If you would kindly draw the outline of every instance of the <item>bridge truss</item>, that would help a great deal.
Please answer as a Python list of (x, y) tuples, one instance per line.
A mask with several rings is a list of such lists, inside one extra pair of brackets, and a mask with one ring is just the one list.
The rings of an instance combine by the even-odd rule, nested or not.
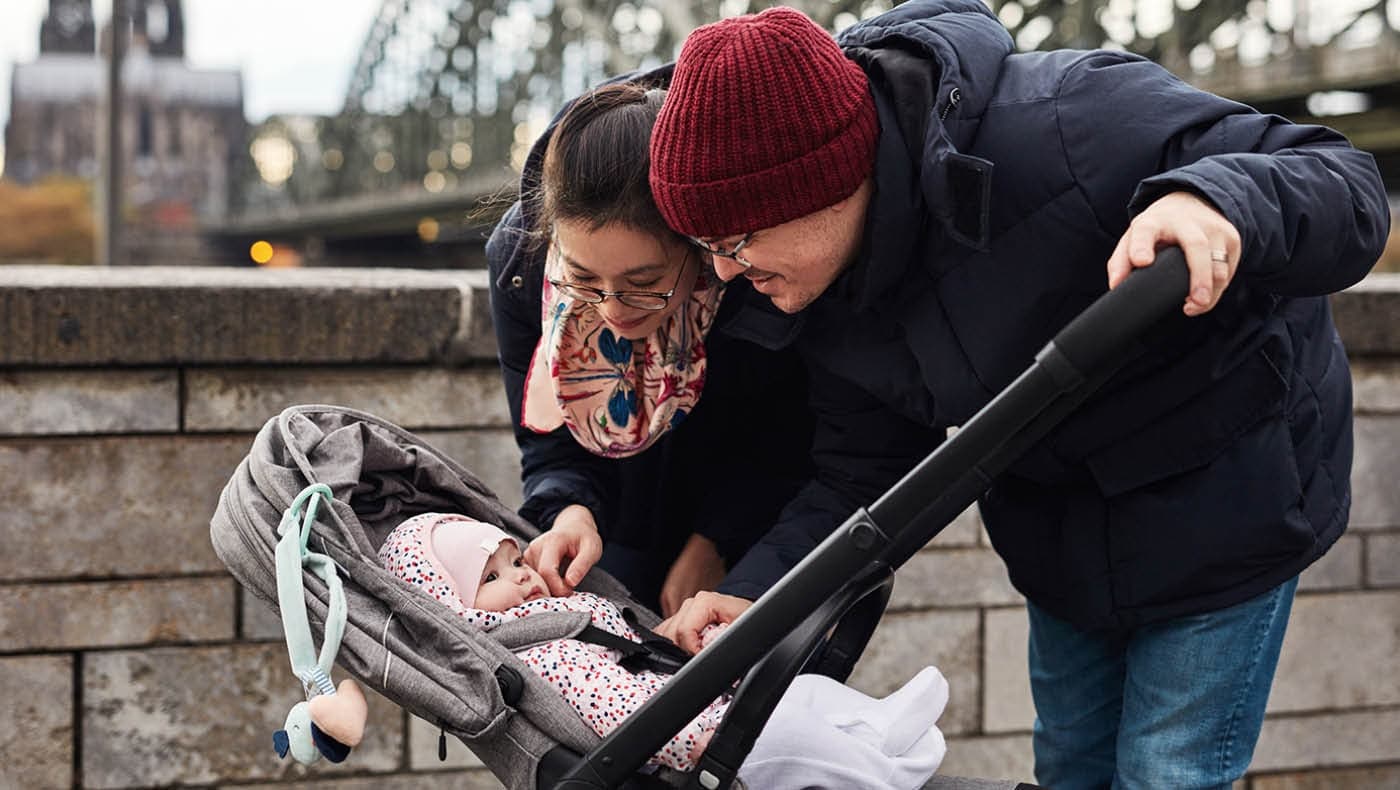
[[(334, 216), (334, 205), (382, 207), (385, 200), (463, 207), (511, 185), (530, 145), (564, 101), (608, 77), (673, 60), (687, 32), (700, 24), (773, 4), (733, 0), (384, 0), (370, 25), (339, 116), (327, 118), (274, 118), (255, 132), (255, 144), (280, 146), (281, 161), (293, 164), (269, 175), (260, 160), (251, 172), (244, 224), (263, 214), (285, 221), (288, 207), (306, 209), (312, 217)], [(1324, 121), (1364, 137), (1357, 143), (1400, 157), (1400, 4), (1400, 0), (991, 0), (1021, 49), (1108, 46), (1142, 53), (1202, 87), (1300, 119), (1342, 111)], [(832, 31), (889, 8), (888, 0), (789, 0)]]

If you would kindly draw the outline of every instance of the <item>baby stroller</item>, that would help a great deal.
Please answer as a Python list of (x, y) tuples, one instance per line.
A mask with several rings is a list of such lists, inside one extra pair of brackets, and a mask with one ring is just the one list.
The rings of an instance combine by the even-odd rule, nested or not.
[[(542, 640), (572, 636), (588, 623), (563, 618), (546, 635), (537, 628), (481, 632), (429, 597), (401, 583), (377, 562), (377, 549), (394, 525), (420, 512), (459, 512), (527, 539), (539, 532), (500, 503), (476, 476), (410, 433), (368, 414), (334, 406), (294, 406), (266, 423), (225, 488), (211, 523), (213, 548), (238, 581), (273, 607), (278, 598), (275, 564), (279, 520), (306, 487), (322, 483), (331, 493), (330, 506), (310, 529), (311, 545), (334, 562), (343, 588), (346, 618), (337, 662), (356, 679), (465, 743), (508, 788), (728, 788), (783, 692), (800, 671), (846, 680), (888, 602), (894, 571), (981, 494), (995, 476), (1061, 420), (1134, 353), (1137, 335), (1180, 306), (1189, 280), (1182, 253), (1173, 248), (1084, 311), (1042, 350), (1031, 367), (877, 502), (852, 516), (727, 629), (714, 645), (685, 664), (658, 694), (601, 740), (513, 651)], [(732, 704), (694, 770), (641, 772), (649, 757), (711, 701), (737, 684)], [(305, 608), (313, 623), (326, 624), (333, 597), (324, 577), (303, 573)], [(644, 626), (658, 621), (606, 574), (595, 570), (579, 586), (641, 611)], [(934, 777), (927, 788), (1009, 790), (1017, 783)]]

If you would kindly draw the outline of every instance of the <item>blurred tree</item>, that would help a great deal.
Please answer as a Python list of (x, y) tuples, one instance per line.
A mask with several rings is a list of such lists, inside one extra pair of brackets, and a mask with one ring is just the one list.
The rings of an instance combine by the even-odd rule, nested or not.
[[(450, 192), (486, 181), (507, 180), (511, 166), (518, 170), (530, 145), (563, 102), (614, 75), (660, 65), (676, 56), (687, 32), (702, 24), (779, 4), (744, 0), (596, 0), (385, 0), (369, 30), (351, 77), (342, 113), (332, 118), (315, 119), (316, 131), (303, 135), (282, 119), (270, 119), (251, 135), (267, 161), (290, 162), (285, 169), (247, 168), (249, 205), (261, 209), (369, 194)], [(803, 10), (828, 29), (837, 30), (895, 6), (893, 0), (783, 0)]]
[(1197, 0), (1193, 2), (1168, 2), (1144, 3), (1139, 0), (994, 0), (990, 4), (1010, 30), (1021, 50), (1047, 50), (1061, 48), (1091, 49), (1105, 47), (1129, 50), (1156, 60), (1170, 59), (1184, 64), (1192, 48), (1209, 40), (1210, 36), (1224, 25), (1254, 18), (1272, 34), (1280, 34), (1270, 24), (1265, 13), (1267, 4), (1252, 0)]
[(89, 264), (93, 262), (95, 229), (92, 204), (92, 188), (88, 182), (67, 178), (52, 178), (27, 187), (5, 180), (0, 180), (0, 263), (34, 262), (74, 264)]
[(1277, 53), (1290, 48), (1316, 46), (1364, 28), (1379, 27), (1386, 36), (1397, 32), (1386, 10), (1391, 0), (1372, 0), (1366, 3), (1317, 3), (1310, 8), (1309, 0), (1270, 3), (1262, 0), (986, 0), (1012, 33), (1022, 51), (1064, 48), (1120, 48), (1139, 54), (1179, 70), (1187, 67), (1196, 48), (1234, 49), (1246, 34), (1264, 42), (1261, 51)]
[[(676, 57), (686, 34), (699, 25), (780, 4), (775, 0), (385, 0), (370, 29), (350, 78), (343, 111), (337, 117), (318, 120), (314, 134), (296, 134), (274, 119), (255, 134), (269, 151), (297, 149), (296, 165), (280, 181), (261, 174), (267, 207), (390, 192), (449, 192), (488, 179), (510, 178), (501, 169), (519, 167), (529, 146), (563, 102), (613, 75), (659, 65)], [(1224, 27), (1262, 29), (1278, 43), (1288, 36), (1267, 27), (1267, 3), (1259, 0), (985, 0), (1011, 31), (1020, 49), (1117, 47), (1172, 60), (1174, 69), (1184, 67), (1192, 50)], [(800, 9), (833, 33), (896, 6), (897, 0), (780, 0)]]

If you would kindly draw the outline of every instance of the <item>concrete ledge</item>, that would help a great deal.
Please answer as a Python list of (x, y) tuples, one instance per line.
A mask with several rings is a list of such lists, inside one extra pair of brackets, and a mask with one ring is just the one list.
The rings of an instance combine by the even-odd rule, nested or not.
[(984, 612), (984, 642), (982, 676), (984, 686), (982, 719), (984, 733), (1030, 732), (1036, 718), (1030, 687), (1027, 652), (1029, 629), (1027, 610), (1023, 607), (992, 609)]
[[(291, 270), (185, 267), (128, 267), (0, 266), (0, 365), (32, 366), (275, 363), (450, 362), (492, 359), (496, 355), (488, 304), (487, 272), (480, 270), (345, 269), (317, 268)], [(1361, 355), (1392, 355), (1400, 346), (1400, 274), (1378, 273), (1332, 298), (1336, 321), (1350, 352)]]
[(274, 641), (281, 642), (285, 637), (280, 615), (270, 606), (254, 596), (244, 586), (238, 585), (238, 593), (240, 602), (241, 620), (239, 638), (248, 641)]
[(1297, 772), (1293, 773), (1255, 776), (1251, 778), (1250, 790), (1371, 790), (1400, 787), (1400, 766), (1389, 766), (1346, 769), (1303, 773)]
[(1011, 779), (1023, 782), (1033, 781), (1034, 765), (1031, 737), (1029, 733), (1021, 735), (966, 737), (947, 737), (947, 754), (939, 769), (939, 774), (951, 776), (979, 777), (989, 779)]
[(74, 748), (73, 694), (74, 659), (70, 656), (38, 656), (32, 657), (0, 658), (0, 697), (5, 703), (0, 709), (0, 787), (8, 788), (77, 787), (73, 776)]
[(955, 548), (939, 550), (924, 550), (915, 555), (899, 569), (889, 608), (895, 611), (913, 609), (1002, 606), (1020, 603), (1023, 599), (1010, 582), (1002, 560), (991, 548)]
[(1354, 436), (1355, 446), (1351, 479), (1353, 503), (1349, 521), (1352, 530), (1365, 530), (1400, 526), (1400, 486), (1396, 485), (1395, 469), (1400, 468), (1400, 415), (1357, 415), (1354, 421)]
[(180, 429), (179, 374), (174, 369), (146, 369), (142, 370), (43, 370), (0, 373), (0, 434), (33, 435), (135, 433), (174, 433)]
[(368, 412), (414, 432), (429, 428), (510, 427), (509, 411), (501, 391), (500, 374), (496, 366), (455, 369), (440, 367), (297, 367), (195, 368), (186, 371), (185, 431), (193, 432), (257, 432), (266, 422), (290, 405), (313, 403), (342, 405)]
[[(1381, 360), (1369, 359), (1351, 359), (1354, 389), (1354, 406), (1357, 414), (1400, 414), (1400, 366), (1393, 358)], [(1400, 349), (1395, 349), (1391, 354), (1400, 354)], [(1399, 315), (1393, 321), (1400, 322)]]
[(1400, 709), (1393, 708), (1306, 716), (1272, 717), (1265, 721), (1251, 765), (1253, 771), (1266, 772), (1400, 762)]
[(291, 674), (283, 644), (212, 648), (165, 648), (136, 652), (103, 652), (88, 654), (83, 661), (83, 710), (82, 787), (111, 789), (254, 780), (287, 779), (305, 776), (400, 769), (403, 744), (403, 713), (382, 697), (368, 691), (370, 715), (364, 741), (354, 750), (354, 758), (336, 766), (323, 760), (306, 770), (289, 759), (280, 760), (271, 747), (271, 732), (281, 727), (289, 709), (303, 697), (300, 685)]
[(228, 640), (234, 636), (233, 609), (234, 583), (231, 578), (159, 580), (117, 583), (60, 584), (0, 586), (0, 650), (9, 651), (129, 646), (159, 643)]
[(0, 365), (35, 366), (218, 364), (243, 363), (392, 363), (451, 362), (495, 357), (484, 271), (430, 271), (398, 269), (334, 269), (264, 270), (235, 268), (0, 266)]
[(924, 547), (928, 549), (944, 549), (954, 547), (986, 545), (980, 541), (985, 532), (977, 505), (973, 504), (966, 509), (949, 524)]
[(981, 686), (979, 677), (980, 625), (976, 611), (892, 613), (883, 618), (848, 681), (849, 685), (872, 696), (883, 697), (904, 684), (923, 667), (930, 665), (937, 667), (949, 682), (950, 696), (947, 707), (938, 721), (938, 726), (947, 736), (977, 732)]
[[(1295, 601), (1268, 705), (1269, 714), (1400, 706), (1400, 673), (1393, 671), (1400, 648), (1400, 590), (1299, 595)], [(1400, 740), (1391, 756), (1400, 759)]]
[(1370, 587), (1400, 587), (1400, 534), (1381, 534), (1368, 537), (1366, 548), (1366, 581)]
[(1345, 291), (1332, 296), (1334, 319), (1349, 353), (1355, 355), (1394, 355), (1400, 348), (1400, 273), (1376, 273), (1370, 275), (1360, 283)]
[(456, 431), (418, 431), (418, 435), (427, 442), (460, 463), (465, 468), (475, 474), (498, 499), (512, 509), (518, 508), (523, 497), (520, 475), (520, 454), (513, 435), (510, 431), (498, 429), (469, 429)]
[(0, 581), (78, 580), (214, 573), (225, 570), (210, 544), (208, 524), (222, 489), (251, 443), (251, 437), (161, 437), (0, 440), (0, 487), (6, 515), (0, 521)]

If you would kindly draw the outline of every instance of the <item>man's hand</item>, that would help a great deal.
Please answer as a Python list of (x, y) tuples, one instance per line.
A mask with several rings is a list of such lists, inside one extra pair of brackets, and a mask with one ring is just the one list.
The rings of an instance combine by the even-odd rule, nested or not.
[(692, 534), (684, 548), (671, 566), (660, 592), (660, 604), (663, 616), (668, 618), (675, 614), (687, 599), (703, 591), (712, 591), (722, 580), (726, 571), (723, 559), (712, 541), (698, 534)]
[(1180, 246), (1184, 252), (1190, 275), (1190, 289), (1183, 310), (1187, 316), (1201, 315), (1214, 307), (1234, 276), (1241, 254), (1241, 240), (1237, 229), (1212, 205), (1192, 192), (1172, 192), (1158, 199), (1134, 219), (1118, 243), (1107, 264), (1108, 284), (1112, 290), (1127, 277), (1132, 269), (1152, 265), (1158, 248), (1170, 245)]
[(654, 630), (658, 634), (669, 639), (691, 654), (697, 654), (702, 647), (700, 634), (708, 625), (731, 623), (754, 603), (747, 599), (711, 592), (700, 592), (683, 602), (676, 614), (661, 622)]
[(603, 543), (590, 510), (580, 505), (570, 505), (558, 513), (551, 529), (531, 542), (524, 555), (525, 562), (538, 571), (548, 587), (551, 595), (558, 596), (569, 595), (601, 556)]

